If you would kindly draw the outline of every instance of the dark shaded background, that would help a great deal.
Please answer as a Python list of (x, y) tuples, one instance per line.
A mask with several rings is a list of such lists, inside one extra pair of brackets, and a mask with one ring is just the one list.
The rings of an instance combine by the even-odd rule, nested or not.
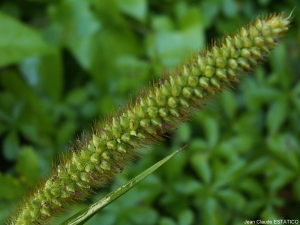
[[(252, 73), (241, 78), (241, 82), (235, 90), (231, 90), (212, 100), (207, 108), (196, 113), (192, 121), (184, 124), (164, 142), (149, 149), (143, 158), (127, 169), (108, 187), (100, 190), (98, 195), (91, 199), (92, 202), (119, 186), (171, 152), (188, 143), (188, 147), (164, 166), (94, 218), (87, 224), (120, 225), (188, 225), (192, 224), (213, 225), (229, 224), (240, 225), (246, 220), (300, 219), (300, 66), (300, 6), (298, 0), (242, 0), (238, 1), (230, 0), (151, 0), (50, 0), (14, 1), (9, 0), (0, 2), (0, 140), (1, 144), (0, 167), (0, 224), (22, 197), (41, 178), (47, 175), (52, 163), (85, 128), (95, 120), (115, 111), (130, 95), (134, 97), (140, 88), (145, 87), (164, 72), (174, 70), (176, 65), (196, 50), (203, 48), (206, 42), (211, 43), (211, 38), (219, 38), (225, 33), (233, 33), (240, 26), (248, 23), (257, 16), (283, 11), (288, 15), (295, 6), (294, 19), (291, 29), (272, 53), (269, 61)], [(62, 219), (80, 209), (88, 202), (76, 204), (60, 218)]]

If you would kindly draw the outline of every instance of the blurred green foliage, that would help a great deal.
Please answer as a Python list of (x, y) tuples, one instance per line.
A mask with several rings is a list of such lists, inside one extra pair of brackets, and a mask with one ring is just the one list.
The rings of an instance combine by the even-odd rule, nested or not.
[[(121, 225), (137, 224), (182, 225), (201, 224), (205, 225), (242, 224), (245, 220), (264, 219), (300, 219), (300, 74), (299, 70), (300, 52), (300, 6), (297, 0), (238, 0), (110, 0), (8, 0), (0, 2), (0, 138), (1, 142), (0, 173), (0, 224), (23, 196), (40, 179), (48, 174), (53, 161), (66, 151), (70, 141), (76, 141), (76, 137), (95, 120), (112, 113), (131, 96), (135, 96), (139, 89), (148, 85), (153, 79), (157, 79), (162, 73), (176, 69), (176, 65), (213, 38), (221, 37), (225, 33), (232, 33), (240, 26), (263, 14), (285, 11), (288, 15), (295, 6), (293, 27), (272, 53), (269, 61), (249, 75), (243, 76), (237, 87), (208, 102), (208, 107), (196, 113), (192, 121), (184, 124), (163, 143), (149, 148), (140, 160), (120, 174), (111, 186), (100, 190), (92, 201), (121, 185), (172, 151), (188, 143), (189, 147), (136, 187), (92, 219), (88, 224)], [(87, 203), (77, 203), (67, 212), (61, 215), (60, 221), (82, 208)]]

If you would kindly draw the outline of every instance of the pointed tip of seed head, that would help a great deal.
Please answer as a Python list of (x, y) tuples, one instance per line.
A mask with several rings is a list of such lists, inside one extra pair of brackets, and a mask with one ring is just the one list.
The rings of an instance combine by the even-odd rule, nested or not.
[(294, 7), (287, 18), (285, 19), (288, 20), (293, 20), (291, 19), (295, 16), (293, 14), (296, 9), (296, 7)]
[(271, 14), (269, 18), (267, 19), (269, 20), (273, 20), (277, 18), (281, 20), (281, 25), (287, 27), (290, 25), (291, 21), (292, 20), (294, 15), (293, 14), (293, 13), (295, 9), (296, 8), (293, 8), (289, 15), (286, 18), (285, 13), (286, 12), (276, 13)]

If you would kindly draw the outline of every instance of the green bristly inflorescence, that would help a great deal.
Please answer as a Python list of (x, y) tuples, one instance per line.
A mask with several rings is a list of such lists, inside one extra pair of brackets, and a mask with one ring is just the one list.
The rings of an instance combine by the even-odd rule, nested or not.
[(283, 14), (269, 16), (264, 19), (258, 19), (247, 27), (243, 27), (236, 35), (224, 37), (219, 44), (214, 44), (206, 51), (202, 51), (192, 57), (189, 62), (180, 67), (175, 74), (166, 75), (147, 91), (141, 91), (135, 101), (130, 103), (116, 114), (105, 121), (96, 123), (90, 131), (83, 135), (77, 146), (70, 147), (69, 155), (63, 158), (53, 171), (49, 179), (44, 182), (24, 201), (13, 215), (9, 224), (22, 225), (39, 224), (52, 216), (56, 212), (62, 210), (68, 202), (85, 198), (92, 190), (106, 184), (122, 170), (124, 165), (131, 161), (137, 154), (135, 150), (150, 144), (158, 139), (162, 139), (165, 133), (170, 131), (178, 126), (180, 122), (184, 121), (191, 115), (192, 109), (200, 108), (204, 101), (210, 96), (222, 91), (227, 87), (238, 81), (238, 76), (253, 69), (260, 62), (267, 58), (271, 50), (277, 43), (280, 36), (287, 31), (290, 23), (290, 17), (286, 18)]

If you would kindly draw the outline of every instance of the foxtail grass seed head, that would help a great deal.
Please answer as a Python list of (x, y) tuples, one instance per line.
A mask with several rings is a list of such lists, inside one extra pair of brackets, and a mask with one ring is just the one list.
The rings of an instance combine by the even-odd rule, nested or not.
[(28, 225), (39, 224), (55, 214), (54, 213), (63, 209), (66, 204), (72, 201), (84, 199), (93, 190), (106, 184), (114, 178), (118, 172), (122, 171), (124, 166), (137, 156), (135, 149), (144, 147), (163, 137), (165, 132), (169, 132), (190, 116), (193, 109), (200, 108), (204, 99), (223, 90), (227, 86), (232, 86), (238, 80), (238, 76), (253, 69), (259, 62), (266, 59), (273, 47), (277, 45), (279, 37), (288, 30), (290, 23), (290, 17), (286, 18), (283, 14), (273, 15), (263, 19), (258, 19), (246, 27), (242, 27), (238, 33), (232, 36), (225, 36), (218, 44), (214, 44), (207, 50), (194, 55), (188, 62), (180, 67), (176, 73), (163, 77), (152, 87), (147, 91), (142, 90), (136, 100), (124, 107), (114, 116), (107, 119), (103, 122), (95, 124), (90, 131), (83, 135), (77, 146), (72, 147), (72, 151), (62, 159), (60, 164), (54, 168), (50, 178), (43, 183), (28, 197), (23, 202), (12, 216), (8, 224), (15, 225)]

